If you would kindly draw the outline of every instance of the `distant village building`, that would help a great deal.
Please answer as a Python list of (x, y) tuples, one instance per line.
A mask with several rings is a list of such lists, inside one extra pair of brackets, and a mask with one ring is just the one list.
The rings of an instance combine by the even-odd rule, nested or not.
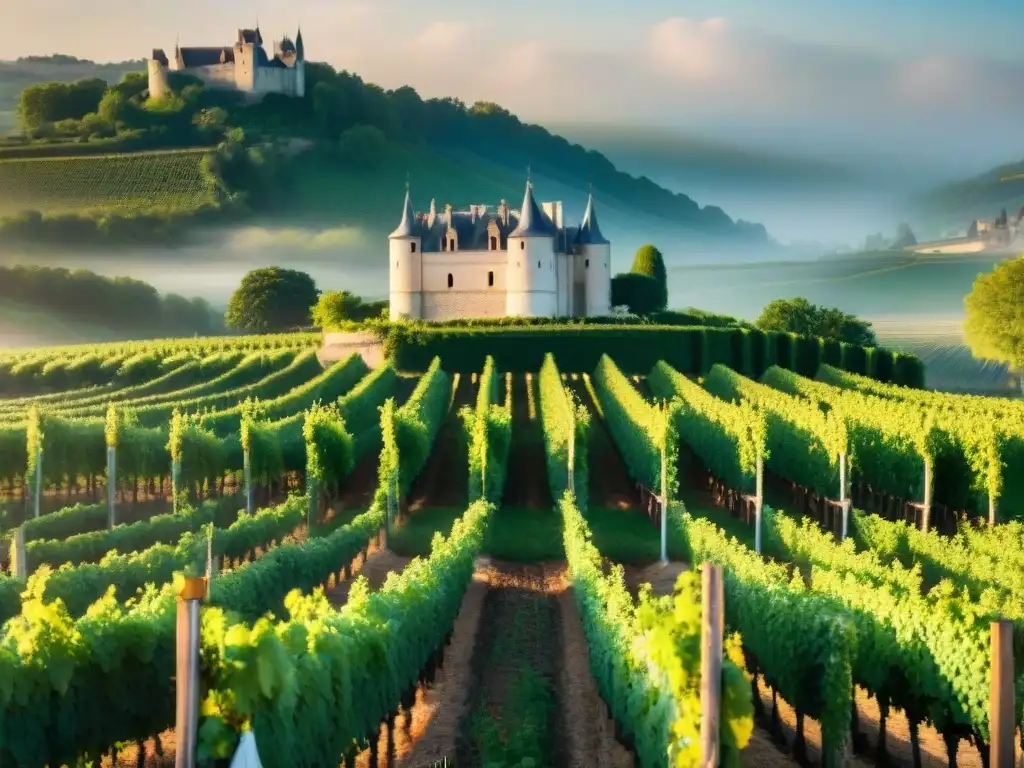
[(966, 236), (923, 243), (907, 247), (907, 250), (919, 253), (973, 253), (987, 251), (1002, 251), (1018, 249), (1024, 250), (1024, 206), (1014, 215), (1010, 216), (1005, 209), (993, 220), (973, 220), (967, 229)]
[(407, 188), (401, 222), (389, 238), (389, 300), (391, 318), (434, 320), (481, 317), (518, 316), (541, 317), (600, 316), (611, 315), (611, 277), (610, 244), (599, 230), (592, 194), (579, 226), (564, 226), (562, 202), (546, 202), (538, 206), (528, 180), (521, 210), (511, 210), (504, 199), (494, 211), (483, 205), (471, 205), (468, 211), (454, 211), (449, 204), (439, 213), (432, 199), (429, 214), (415, 214)]
[(285, 35), (280, 42), (274, 43), (274, 56), (270, 59), (263, 46), (263, 40), (258, 24), (255, 29), (239, 29), (235, 44), (218, 47), (181, 47), (176, 44), (172, 57), (168, 57), (162, 49), (154, 49), (148, 65), (149, 96), (161, 97), (170, 91), (168, 73), (173, 72), (193, 76), (203, 81), (206, 87), (236, 91), (256, 100), (273, 93), (302, 98), (305, 93), (305, 58), (301, 29), (293, 41)]

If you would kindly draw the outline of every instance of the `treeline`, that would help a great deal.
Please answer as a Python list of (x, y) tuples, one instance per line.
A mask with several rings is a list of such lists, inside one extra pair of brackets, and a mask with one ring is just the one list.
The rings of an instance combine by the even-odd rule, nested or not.
[(337, 148), (344, 160), (365, 164), (383, 153), (387, 142), (430, 146), (442, 152), (467, 149), (488, 160), (512, 168), (540, 167), (549, 178), (576, 187), (591, 182), (608, 194), (665, 219), (702, 232), (765, 242), (767, 234), (762, 225), (733, 220), (716, 206), (701, 207), (689, 197), (666, 190), (645, 177), (636, 178), (618, 170), (605, 156), (556, 136), (539, 126), (526, 124), (495, 103), (478, 102), (470, 107), (456, 98), (423, 99), (409, 86), (387, 91), (348, 72), (337, 72), (327, 64), (306, 62), (306, 97), (297, 99), (271, 93), (257, 104), (246, 104), (239, 93), (205, 88), (198, 79), (170, 72), (171, 94), (159, 100), (147, 99), (147, 74), (141, 71), (129, 73), (117, 85), (107, 86), (102, 80), (29, 86), (22, 94), (18, 112), (26, 135), (38, 139), (152, 142), (151, 146), (182, 146), (189, 141), (219, 141), (230, 127), (242, 127), (254, 140), (279, 135), (307, 137)]
[(142, 281), (124, 277), (109, 278), (89, 271), (35, 266), (0, 267), (0, 299), (8, 299), (73, 318), (110, 327), (116, 330), (129, 329), (167, 335), (209, 335), (224, 332), (223, 319), (205, 300), (198, 298), (189, 299), (174, 293), (162, 295), (152, 286)]

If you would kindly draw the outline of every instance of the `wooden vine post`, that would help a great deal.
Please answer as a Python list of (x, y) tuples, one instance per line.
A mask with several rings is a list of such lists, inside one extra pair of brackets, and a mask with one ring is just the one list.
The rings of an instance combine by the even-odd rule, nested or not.
[(842, 518), (841, 541), (845, 541), (848, 535), (848, 530), (851, 507), (851, 500), (848, 496), (847, 457), (846, 452), (840, 452), (839, 458), (840, 494), (839, 498), (842, 506)]
[(764, 498), (763, 485), (764, 478), (763, 456), (759, 451), (757, 458), (756, 467), (756, 487), (755, 510), (755, 549), (758, 555), (762, 553), (763, 502)]
[(701, 724), (700, 729), (701, 751), (701, 768), (717, 768), (720, 762), (720, 742), (719, 738), (721, 703), (721, 682), (723, 659), (724, 613), (724, 589), (722, 566), (704, 563), (702, 574), (702, 621), (701, 644)]
[(33, 499), (34, 511), (34, 517), (38, 518), (40, 514), (42, 487), (42, 478), (44, 451), (42, 447), (40, 445), (37, 454)]
[(1014, 670), (1013, 647), (1013, 622), (1005, 620), (991, 622), (991, 678), (989, 722), (990, 726), (990, 768), (1014, 768), (1015, 752), (1014, 738), (1016, 729), (1015, 716)]
[(207, 600), (208, 600), (210, 588), (214, 579), (218, 574), (218, 568), (214, 556), (213, 544), (214, 536), (214, 526), (212, 522), (208, 526), (206, 561)]
[(177, 744), (175, 762), (176, 768), (195, 768), (197, 755), (200, 688), (200, 668), (199, 651), (200, 629), (200, 605), (207, 592), (206, 579), (191, 577), (185, 579), (185, 584), (177, 600), (176, 633), (176, 712), (175, 731)]
[(667, 539), (668, 498), (667, 475), (667, 445), (669, 433), (668, 425), (669, 413), (667, 403), (662, 404), (662, 433), (660, 457), (660, 496), (659, 500), (660, 510), (661, 564), (668, 564)]
[(563, 391), (566, 397), (569, 416), (568, 459), (567, 464), (567, 489), (575, 496), (574, 478), (575, 470), (576, 417), (574, 404), (568, 389), (563, 386)]
[(252, 515), (253, 511), (253, 494), (251, 474), (251, 466), (250, 451), (247, 446), (243, 452), (243, 476), (246, 511), (247, 515)]
[(19, 526), (14, 532), (12, 547), (12, 561), (11, 566), (15, 577), (20, 580), (27, 579), (26, 543), (23, 526)]
[(998, 500), (990, 491), (988, 498), (988, 524), (994, 526), (997, 524), (998, 514)]
[(928, 533), (930, 528), (930, 521), (932, 501), (932, 459), (926, 458), (924, 466), (924, 483), (922, 513), (922, 528), (923, 532)]
[(110, 405), (107, 412), (105, 430), (105, 435), (107, 447), (107, 472), (106, 477), (108, 509), (108, 527), (111, 531), (116, 526), (116, 499), (117, 481), (116, 464), (120, 427), (117, 411), (114, 406)]

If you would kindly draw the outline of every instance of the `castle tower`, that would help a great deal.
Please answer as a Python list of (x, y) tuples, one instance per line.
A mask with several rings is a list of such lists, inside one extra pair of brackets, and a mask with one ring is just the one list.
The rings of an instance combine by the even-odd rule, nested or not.
[(294, 65), (295, 75), (295, 97), (303, 98), (305, 94), (305, 64), (304, 45), (300, 26), (298, 29), (295, 42), (296, 54), (296, 60)]
[(422, 247), (421, 226), (413, 211), (409, 189), (407, 184), (402, 218), (398, 226), (389, 236), (389, 315), (391, 320), (408, 319), (417, 319), (422, 317)]
[(611, 314), (611, 278), (610, 243), (600, 232), (594, 207), (593, 194), (590, 195), (577, 238), (580, 254), (577, 258), (583, 259), (585, 294), (585, 316), (606, 316)]
[(555, 232), (539, 209), (533, 195), (532, 184), (528, 179), (517, 227), (507, 236), (506, 299), (506, 314), (510, 316), (543, 317), (554, 317), (557, 313), (557, 275), (555, 267), (554, 240)]
[(168, 60), (163, 50), (154, 50), (152, 56), (147, 62), (148, 85), (149, 97), (156, 99), (163, 98), (171, 91), (168, 76)]

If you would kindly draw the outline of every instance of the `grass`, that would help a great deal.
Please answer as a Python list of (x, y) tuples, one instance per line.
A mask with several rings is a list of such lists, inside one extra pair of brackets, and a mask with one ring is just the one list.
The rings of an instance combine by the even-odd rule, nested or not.
[(119, 331), (103, 326), (63, 316), (55, 312), (8, 300), (0, 300), (0, 348), (44, 347), (60, 345), (116, 341), (134, 337), (130, 332)]
[(0, 160), (0, 202), (0, 214), (12, 214), (27, 210), (36, 210), (46, 213), (73, 213), (104, 212), (130, 215), (143, 212), (180, 212), (193, 210), (214, 200), (212, 187), (201, 171), (201, 163), (207, 149), (192, 149), (95, 156), (12, 159)]
[[(522, 563), (536, 563), (565, 560), (561, 518), (555, 509), (547, 510), (501, 507), (491, 521), (483, 550), (485, 555), (498, 559)], [(593, 532), (595, 544), (604, 556), (616, 562), (633, 565), (647, 565), (660, 558), (660, 533), (657, 527), (642, 513), (608, 508), (591, 508), (586, 515)], [(432, 536), (437, 532), (447, 535), (456, 519), (465, 511), (460, 508), (427, 508), (412, 514), (400, 528), (392, 532), (390, 550), (405, 557), (429, 556)], [(672, 559), (683, 559), (682, 543), (674, 530), (670, 530), (669, 553)]]

